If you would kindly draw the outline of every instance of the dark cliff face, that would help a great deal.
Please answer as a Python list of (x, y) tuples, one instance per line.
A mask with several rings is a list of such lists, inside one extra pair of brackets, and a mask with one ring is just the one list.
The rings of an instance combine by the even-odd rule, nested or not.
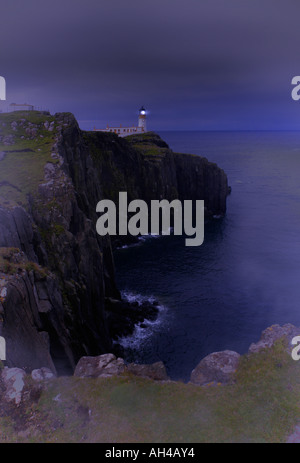
[(0, 257), (0, 335), (7, 339), (7, 365), (24, 367), (29, 370), (43, 366), (62, 372), (72, 371), (79, 358), (84, 355), (95, 355), (113, 351), (111, 321), (113, 313), (114, 326), (119, 313), (120, 320), (124, 319), (113, 301), (120, 301), (120, 295), (115, 285), (112, 246), (109, 237), (100, 237), (96, 232), (96, 204), (103, 198), (117, 200), (119, 191), (128, 191), (128, 201), (135, 199), (204, 199), (207, 214), (224, 214), (226, 209), (227, 179), (223, 171), (202, 157), (173, 153), (156, 134), (148, 134), (122, 139), (112, 134), (80, 131), (74, 117), (67, 113), (52, 116), (35, 112), (0, 116)]
[(121, 138), (111, 134), (93, 132), (85, 134), (85, 138), (97, 169), (100, 174), (102, 189), (104, 195), (117, 201), (118, 191), (128, 191), (128, 200), (140, 198), (148, 202), (153, 199), (163, 199), (171, 200), (177, 198), (181, 200), (188, 199), (205, 199), (206, 215), (224, 215), (226, 211), (226, 199), (228, 192), (228, 187), (226, 173), (215, 164), (211, 163), (205, 158), (194, 155), (174, 153), (168, 146), (157, 134), (150, 132), (143, 135), (137, 135)]

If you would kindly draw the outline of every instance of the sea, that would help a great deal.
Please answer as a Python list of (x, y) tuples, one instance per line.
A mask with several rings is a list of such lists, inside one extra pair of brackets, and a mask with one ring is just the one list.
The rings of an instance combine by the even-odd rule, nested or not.
[(247, 352), (251, 343), (258, 341), (262, 331), (273, 324), (284, 324), (289, 323), (300, 326), (300, 132), (241, 132), (215, 131), (175, 132), (158, 132), (174, 152), (190, 153), (205, 157), (210, 161), (218, 164), (226, 173), (232, 190), (227, 199), (227, 211), (225, 217), (214, 219), (205, 224), (204, 244), (197, 247), (187, 247), (182, 236), (144, 237), (138, 245), (117, 250), (115, 256), (117, 282), (124, 298), (139, 303), (144, 300), (157, 300), (159, 304), (159, 314), (156, 320), (137, 326), (133, 334), (119, 340), (124, 347), (126, 360), (138, 363), (164, 362), (171, 380), (189, 381), (191, 372), (204, 357), (212, 352), (230, 349), (242, 354)]

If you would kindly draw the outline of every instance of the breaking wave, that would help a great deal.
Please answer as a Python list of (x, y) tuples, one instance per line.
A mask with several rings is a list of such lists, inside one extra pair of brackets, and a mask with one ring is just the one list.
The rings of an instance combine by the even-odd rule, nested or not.
[(129, 291), (123, 291), (121, 295), (123, 299), (131, 303), (138, 303), (138, 305), (142, 305), (143, 303), (147, 302), (151, 304), (156, 304), (158, 311), (158, 317), (154, 320), (145, 320), (135, 325), (135, 329), (131, 335), (118, 338), (117, 342), (126, 350), (133, 351), (141, 348), (144, 344), (148, 342), (151, 337), (160, 330), (166, 319), (165, 315), (167, 311), (167, 307), (163, 305), (158, 303), (156, 298), (153, 296), (145, 296), (140, 294), (136, 294)]
[(137, 237), (137, 242), (129, 244), (124, 245), (117, 248), (118, 250), (121, 249), (125, 249), (141, 245), (142, 244), (147, 241), (161, 238), (165, 236), (169, 236), (174, 231), (173, 226), (166, 231), (162, 231), (162, 233), (160, 234), (152, 234), (150, 233), (146, 235), (142, 235)]

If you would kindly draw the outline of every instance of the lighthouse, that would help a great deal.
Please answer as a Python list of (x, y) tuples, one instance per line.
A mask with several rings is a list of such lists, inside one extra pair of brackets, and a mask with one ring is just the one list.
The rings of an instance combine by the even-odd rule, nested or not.
[(94, 131), (107, 132), (112, 132), (116, 134), (120, 137), (125, 137), (134, 134), (144, 133), (147, 132), (146, 123), (146, 111), (144, 107), (142, 106), (139, 111), (138, 124), (138, 126), (133, 126), (125, 127), (121, 124), (117, 127), (112, 127), (108, 125), (107, 125), (106, 129), (98, 129), (94, 128)]
[(146, 126), (146, 111), (144, 107), (142, 106), (139, 111), (138, 126), (141, 130), (142, 132), (146, 132), (147, 131)]

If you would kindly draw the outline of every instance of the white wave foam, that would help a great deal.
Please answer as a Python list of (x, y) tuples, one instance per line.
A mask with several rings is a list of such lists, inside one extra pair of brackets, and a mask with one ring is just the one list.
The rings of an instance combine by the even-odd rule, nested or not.
[[(135, 349), (141, 347), (141, 345), (148, 341), (148, 340), (154, 333), (159, 331), (164, 320), (164, 315), (167, 309), (164, 305), (158, 304), (157, 306), (158, 312), (158, 317), (154, 320), (147, 320), (147, 319), (142, 322), (135, 325), (134, 331), (131, 335), (118, 338), (117, 342), (121, 345), (126, 349)], [(121, 294), (123, 299), (124, 299), (131, 303), (136, 302), (140, 305), (146, 302), (153, 303), (157, 300), (154, 296), (148, 296), (137, 294), (127, 291), (123, 291)]]
[(122, 291), (121, 294), (122, 298), (131, 303), (136, 302), (140, 305), (146, 302), (148, 302), (152, 304), (157, 300), (154, 296), (148, 296), (134, 293), (124, 290), (126, 291)]
[(165, 236), (168, 236), (172, 234), (174, 230), (172, 226), (171, 228), (170, 228), (166, 231), (162, 231), (162, 233), (160, 234), (152, 234), (150, 233), (146, 235), (141, 235), (137, 237), (137, 242), (129, 244), (127, 244), (117, 247), (118, 250), (123, 249), (125, 249), (138, 246), (147, 241), (150, 240), (161, 238)]

